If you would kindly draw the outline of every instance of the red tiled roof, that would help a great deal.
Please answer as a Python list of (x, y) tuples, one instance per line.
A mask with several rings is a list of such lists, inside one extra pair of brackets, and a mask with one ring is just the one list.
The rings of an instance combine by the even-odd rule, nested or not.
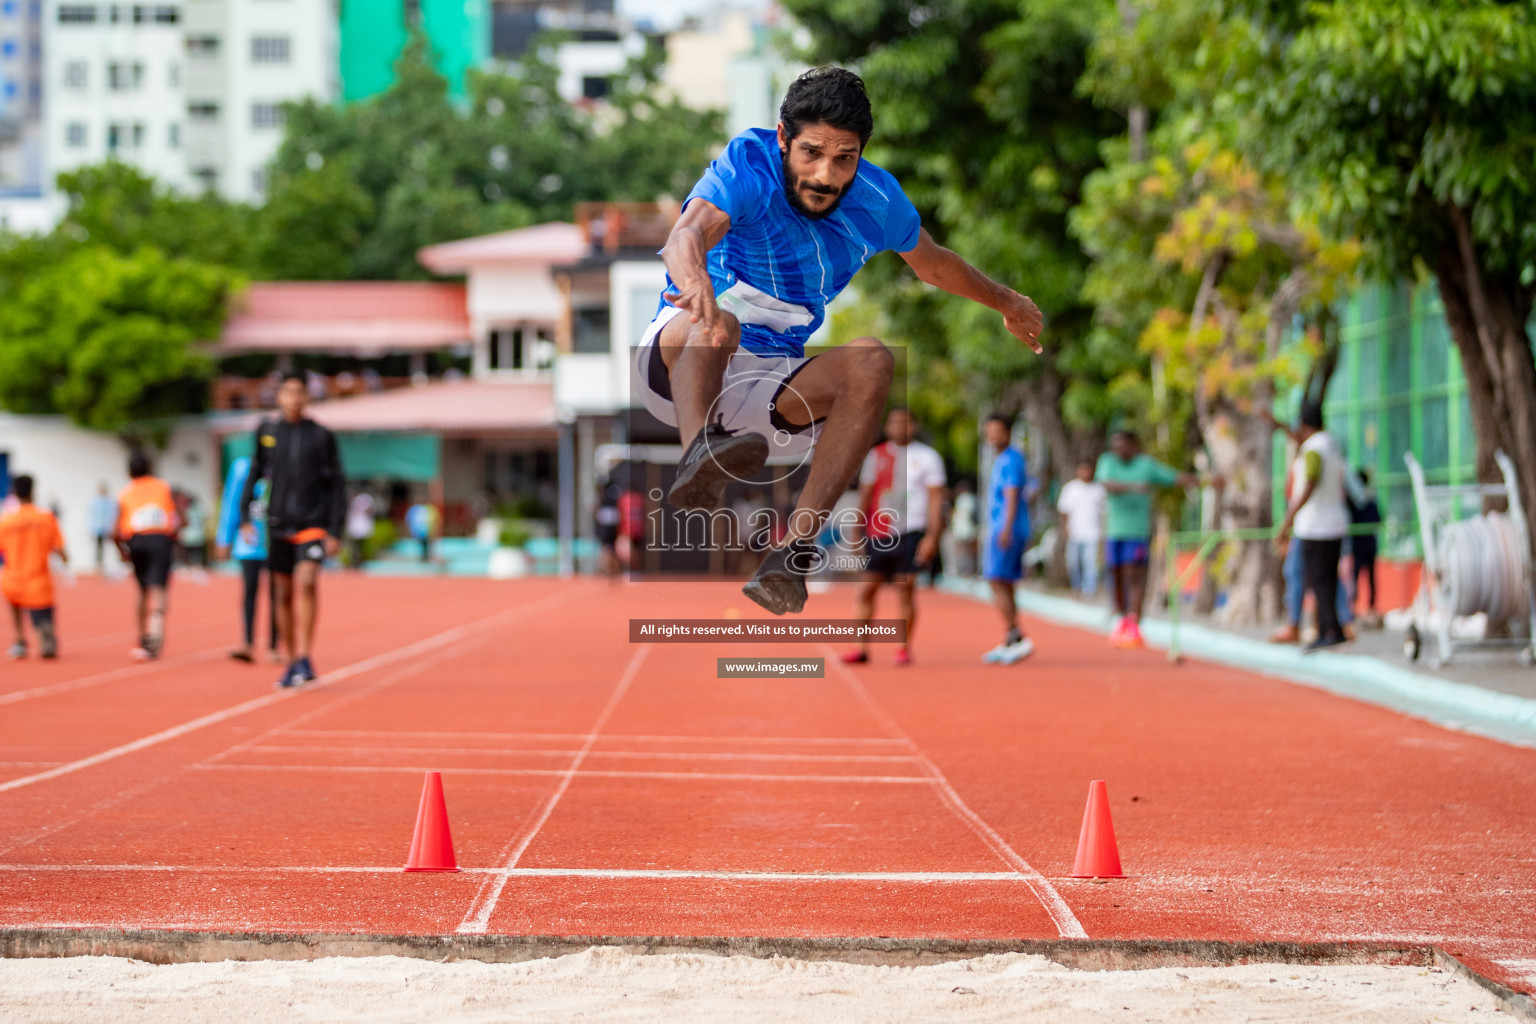
[(418, 387), (406, 387), (376, 394), (316, 403), (309, 407), (308, 415), (334, 431), (427, 431), (443, 433), (491, 432), (554, 428), (557, 423), (552, 384), (545, 382), (509, 382), (467, 379), (459, 381), (442, 381)]
[(435, 274), (460, 274), (476, 266), (490, 264), (535, 264), (550, 265), (571, 263), (588, 254), (588, 244), (582, 230), (573, 223), (552, 222), (544, 224), (428, 246), (418, 251), (418, 261)]
[(440, 349), (472, 340), (465, 288), (462, 284), (402, 282), (256, 282), (236, 299), (218, 345), (219, 354), (250, 352), (308, 352), (363, 355)]

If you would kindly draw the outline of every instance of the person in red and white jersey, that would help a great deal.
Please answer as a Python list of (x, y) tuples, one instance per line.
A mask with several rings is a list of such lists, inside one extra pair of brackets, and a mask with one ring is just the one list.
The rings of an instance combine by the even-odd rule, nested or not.
[[(895, 583), (900, 597), (902, 615), (907, 625), (907, 643), (897, 649), (895, 660), (900, 666), (911, 663), (910, 643), (915, 623), (915, 579), (918, 569), (933, 563), (943, 529), (943, 504), (947, 478), (943, 461), (937, 450), (915, 439), (917, 423), (909, 409), (897, 406), (888, 413), (885, 425), (886, 439), (867, 454), (860, 473), (860, 505), (867, 562), (859, 597), (858, 618), (867, 623), (873, 618), (877, 592), (882, 583)], [(868, 642), (863, 642), (858, 649), (844, 654), (844, 662), (859, 663), (869, 661)]]

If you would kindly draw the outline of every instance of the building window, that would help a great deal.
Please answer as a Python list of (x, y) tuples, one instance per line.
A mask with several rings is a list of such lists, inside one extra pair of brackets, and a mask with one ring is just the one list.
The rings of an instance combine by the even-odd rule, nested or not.
[(151, 22), (162, 24), (177, 24), (180, 20), (180, 12), (178, 7), (170, 5), (134, 5), (132, 12), (132, 19), (135, 24), (141, 24)]
[(592, 100), (605, 98), (610, 92), (610, 79), (606, 76), (584, 76), (582, 80), (582, 90), (584, 98)]
[(199, 103), (187, 105), (189, 120), (208, 123), (217, 122), (219, 115), (219, 106), (215, 103)]
[(290, 39), (286, 36), (254, 36), (251, 40), (251, 60), (256, 63), (288, 63), (290, 58)]
[(252, 172), (252, 189), (253, 193), (259, 196), (265, 194), (267, 183), (267, 172), (263, 169), (258, 169)]
[(201, 167), (193, 170), (192, 175), (202, 186), (206, 191), (212, 191), (216, 188), (218, 173), (217, 168), (207, 167)]
[(580, 309), (574, 311), (573, 322), (573, 351), (579, 353), (606, 353), (610, 351), (610, 309), (604, 308)]
[(95, 23), (97, 19), (97, 7), (93, 5), (61, 5), (58, 10), (58, 23), (63, 24), (78, 24)]
[(173, 122), (168, 125), (167, 139), (168, 147), (172, 149), (179, 149), (181, 143), (180, 126), (178, 122)]
[(0, 13), (7, 17), (15, 16), (17, 10), (17, 5), (15, 0), (5, 0), (0, 5)]
[(283, 123), (283, 115), (281, 107), (276, 103), (252, 103), (252, 116), (251, 121), (252, 127), (256, 129), (279, 128)]
[(143, 62), (109, 62), (108, 67), (108, 85), (110, 90), (119, 92), (136, 91), (142, 86), (144, 71)]
[(418, 27), (422, 24), (421, 5), (420, 0), (404, 0), (403, 7), (404, 23), (409, 28)]
[(219, 49), (219, 39), (215, 36), (188, 36), (185, 44), (188, 55), (196, 57), (212, 57), (217, 56)]
[(0, 42), (0, 55), (9, 58), (14, 57), (18, 50), (17, 40), (11, 38), (7, 38)]
[(116, 153), (121, 147), (125, 133), (122, 125), (116, 124), (109, 124), (107, 130), (107, 148), (109, 153)]
[(66, 125), (65, 134), (65, 141), (67, 146), (73, 148), (85, 147), (87, 140), (87, 125), (82, 122), (71, 122)]
[(145, 125), (141, 122), (137, 122), (132, 125), (131, 136), (131, 145), (133, 149), (139, 149), (143, 146), (145, 134)]
[(110, 23), (115, 24), (119, 23), (122, 19), (122, 10), (118, 5), (113, 5), (108, 8), (108, 19)]
[(17, 85), (14, 80), (7, 78), (3, 84), (3, 93), (6, 99), (14, 99), (17, 92)]
[(77, 90), (82, 90), (88, 88), (88, 63), (84, 61), (69, 61), (64, 64), (63, 83), (66, 88)]

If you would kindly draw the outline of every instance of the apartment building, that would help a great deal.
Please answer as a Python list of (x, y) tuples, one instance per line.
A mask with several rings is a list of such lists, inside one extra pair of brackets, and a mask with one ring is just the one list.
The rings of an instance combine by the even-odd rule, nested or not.
[(184, 0), (178, 3), (87, 3), (46, 0), (42, 25), (45, 182), (51, 184), (58, 172), (112, 158), (131, 163), (169, 185), (186, 191), (213, 190), (232, 200), (260, 201), (265, 191), (265, 167), (282, 139), (282, 103), (309, 95), (329, 99), (337, 95), (336, 0)]
[(41, 110), (42, 90), (41, 0), (0, 0), (0, 197), (37, 196), (42, 184), (41, 146), (42, 140)]

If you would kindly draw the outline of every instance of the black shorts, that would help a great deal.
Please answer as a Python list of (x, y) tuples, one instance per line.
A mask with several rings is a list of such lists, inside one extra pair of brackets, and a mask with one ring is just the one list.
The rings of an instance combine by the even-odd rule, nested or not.
[(323, 563), (325, 559), (325, 545), (323, 540), (316, 540), (295, 544), (288, 540), (272, 538), (269, 544), (267, 566), (272, 573), (283, 575), (292, 575), (298, 562), (307, 561)]
[(877, 539), (871, 538), (866, 541), (869, 558), (865, 571), (879, 577), (885, 582), (892, 582), (898, 579), (910, 579), (917, 570), (916, 561), (917, 550), (925, 535), (925, 531), (919, 530), (896, 535), (894, 546), (890, 542), (890, 538)]
[(127, 547), (136, 580), (141, 588), (162, 587), (167, 586), (173, 562), (174, 544), (171, 536), (160, 534), (140, 534), (128, 538)]

